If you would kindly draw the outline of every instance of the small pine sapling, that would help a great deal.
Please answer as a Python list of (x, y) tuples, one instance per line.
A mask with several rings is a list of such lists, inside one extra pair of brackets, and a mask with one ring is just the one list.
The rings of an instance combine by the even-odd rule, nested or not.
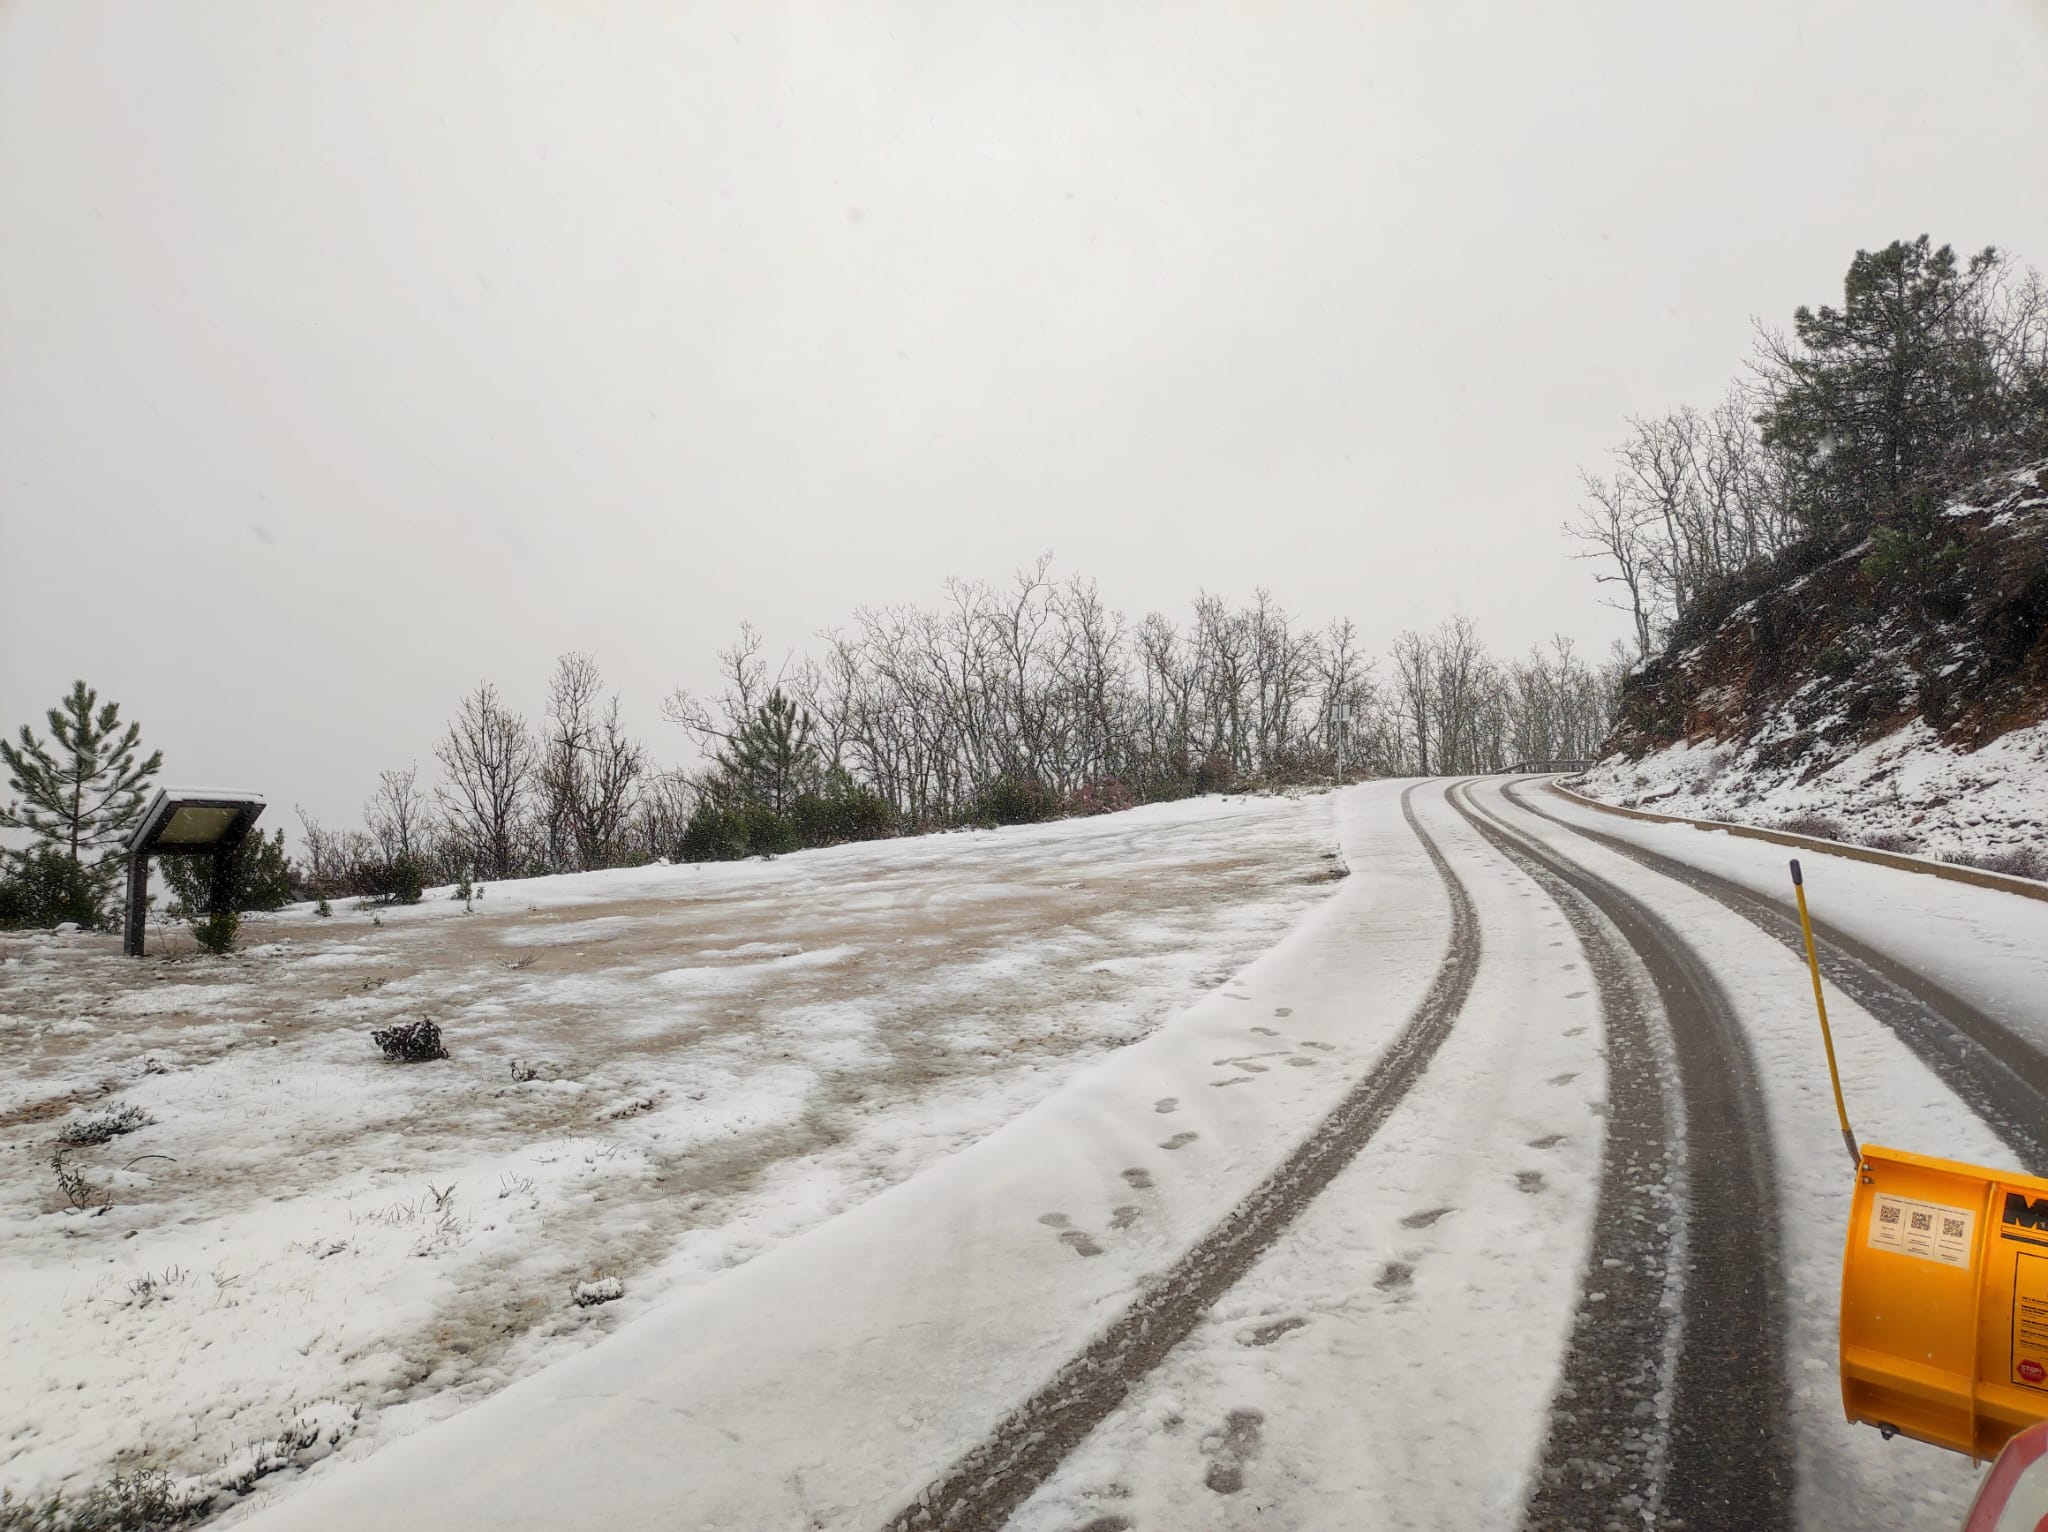
[(234, 951), (238, 942), (240, 930), (240, 915), (232, 909), (222, 909), (193, 922), (191, 928), (194, 939), (201, 949), (216, 956), (226, 956)]

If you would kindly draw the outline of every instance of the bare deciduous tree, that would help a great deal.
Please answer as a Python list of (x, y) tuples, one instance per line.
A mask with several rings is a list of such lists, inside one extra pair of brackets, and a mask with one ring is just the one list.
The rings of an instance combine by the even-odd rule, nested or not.
[(466, 865), (482, 876), (500, 879), (513, 875), (522, 823), (528, 812), (534, 772), (534, 749), (524, 719), (502, 704), (494, 686), (485, 681), (463, 699), (444, 739), (435, 748), (445, 776), (435, 793), (466, 856)]

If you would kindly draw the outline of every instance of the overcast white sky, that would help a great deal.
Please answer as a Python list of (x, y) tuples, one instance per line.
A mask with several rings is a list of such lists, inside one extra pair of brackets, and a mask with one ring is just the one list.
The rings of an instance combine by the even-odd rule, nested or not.
[(1048, 549), (1132, 615), (1264, 585), (1309, 621), (1349, 614), (1373, 646), (1462, 610), (1503, 650), (1562, 631), (1597, 649), (1622, 632), (1556, 529), (1626, 413), (1715, 402), (1747, 352), (1750, 321), (1834, 296), (1853, 250), (1923, 233), (2048, 264), (2048, 10), (2019, 0), (1668, 4), (770, 3), (0, 0), (0, 726), (34, 720), (80, 675), (123, 703), (177, 780), (242, 786), (350, 822), (383, 766), (423, 764), (459, 694), (486, 676), (531, 713), (556, 652), (590, 649), (662, 760), (684, 754), (657, 701), (675, 683), (700, 686), (743, 616), (783, 650), (865, 605), (930, 600), (948, 573), (997, 577)]

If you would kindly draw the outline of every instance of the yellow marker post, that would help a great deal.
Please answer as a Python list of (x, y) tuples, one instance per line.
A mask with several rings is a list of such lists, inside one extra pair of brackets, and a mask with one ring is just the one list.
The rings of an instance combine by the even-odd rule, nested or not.
[(1842, 1134), (1853, 1162), (1861, 1163), (1861, 1154), (1847, 1115), (1824, 997), (1816, 950), (1805, 898), (1801, 868), (1798, 859), (1792, 859), (1790, 865), (1821, 1031)]

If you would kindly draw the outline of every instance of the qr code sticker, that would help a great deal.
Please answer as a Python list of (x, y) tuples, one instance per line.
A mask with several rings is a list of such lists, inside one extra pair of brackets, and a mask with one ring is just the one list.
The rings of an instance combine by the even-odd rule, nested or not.
[(1901, 1210), (1896, 1204), (1888, 1204), (1880, 1207), (1879, 1212), (1880, 1223), (1895, 1224), (1900, 1221)]
[(1944, 1238), (1953, 1239), (1958, 1239), (1964, 1236), (1966, 1224), (1964, 1219), (1945, 1216), (1942, 1221), (1942, 1233)]
[(1911, 1215), (1910, 1226), (1914, 1232), (1929, 1232), (1932, 1227), (1932, 1215), (1926, 1212), (1916, 1211)]

